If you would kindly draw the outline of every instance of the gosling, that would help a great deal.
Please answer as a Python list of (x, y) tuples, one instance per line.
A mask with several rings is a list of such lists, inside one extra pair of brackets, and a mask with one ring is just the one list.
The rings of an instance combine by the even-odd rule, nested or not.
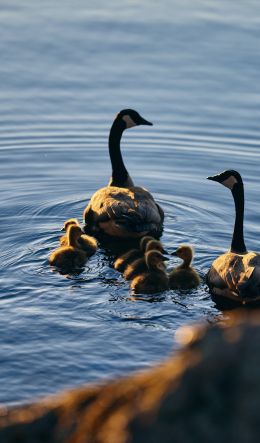
[(133, 289), (136, 294), (149, 293), (149, 294), (163, 292), (169, 288), (169, 280), (166, 271), (164, 261), (169, 259), (160, 252), (156, 250), (151, 250), (145, 253), (145, 259), (147, 270), (134, 277), (130, 285), (131, 289)]
[(147, 243), (151, 240), (153, 240), (153, 237), (149, 236), (145, 236), (143, 237), (142, 237), (139, 244), (139, 248), (131, 249), (117, 258), (114, 264), (114, 267), (117, 271), (122, 272), (126, 269), (127, 265), (137, 259), (144, 257), (144, 255), (146, 248)]
[[(127, 280), (131, 280), (136, 276), (143, 272), (145, 272), (148, 270), (146, 261), (145, 256), (144, 254), (142, 257), (133, 261), (127, 265), (123, 274), (124, 278)], [(145, 252), (152, 251), (150, 250), (155, 250), (161, 252), (162, 254), (166, 253), (162, 244), (159, 240), (152, 238), (152, 240), (151, 240), (146, 243), (146, 247)]]
[(63, 226), (62, 231), (65, 231), (65, 233), (64, 235), (60, 237), (59, 241), (61, 246), (68, 246), (68, 238), (67, 234), (68, 230), (71, 225), (79, 226), (80, 228), (80, 224), (79, 221), (75, 218), (71, 218), (65, 221)]
[(69, 227), (67, 235), (68, 237), (68, 246), (61, 246), (58, 248), (50, 255), (49, 260), (50, 265), (54, 266), (58, 268), (64, 272), (69, 272), (75, 269), (82, 268), (87, 260), (87, 255), (86, 251), (82, 250), (78, 242), (82, 234), (81, 228), (72, 223)]
[(182, 263), (171, 271), (169, 275), (169, 285), (170, 289), (189, 289), (196, 288), (200, 283), (200, 278), (198, 274), (195, 269), (191, 265), (193, 257), (193, 252), (192, 247), (185, 245), (179, 247), (176, 251), (171, 254), (180, 258), (184, 261)]
[(67, 220), (64, 224), (63, 230), (65, 230), (66, 234), (61, 237), (60, 238), (60, 242), (61, 246), (67, 246), (69, 245), (68, 238), (68, 231), (71, 225), (76, 226), (80, 228), (81, 232), (81, 234), (77, 241), (78, 242), (78, 246), (86, 252), (88, 257), (89, 257), (94, 254), (97, 250), (97, 242), (95, 238), (91, 236), (87, 235), (81, 230), (79, 221), (74, 218), (72, 218)]

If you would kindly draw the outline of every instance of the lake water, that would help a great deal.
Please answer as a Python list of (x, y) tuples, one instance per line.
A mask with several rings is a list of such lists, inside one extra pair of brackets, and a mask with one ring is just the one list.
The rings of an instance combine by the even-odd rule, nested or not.
[[(63, 223), (69, 217), (82, 218), (83, 210), (93, 192), (107, 183), (111, 173), (107, 147), (108, 132), (115, 114), (122, 108), (133, 108), (154, 123), (153, 127), (138, 127), (125, 132), (121, 144), (126, 165), (135, 182), (149, 189), (164, 209), (166, 216), (162, 240), (169, 252), (182, 243), (191, 243), (195, 249), (194, 265), (203, 277), (214, 258), (229, 247), (233, 225), (234, 210), (231, 194), (218, 184), (206, 181), (205, 177), (228, 168), (239, 170), (244, 178), (246, 199), (245, 224), (246, 243), (249, 249), (259, 250), (260, 134), (260, 1), (227, 0), (131, 1), (64, 1), (2, 0), (0, 6), (0, 55), (0, 155), (1, 221), (0, 402), (12, 404), (29, 401), (66, 388), (127, 374), (134, 370), (146, 368), (167, 357), (177, 346), (174, 340), (175, 331), (180, 325), (201, 320), (214, 323), (221, 315), (211, 300), (204, 282), (192, 293), (168, 291), (155, 300), (148, 297), (138, 300), (131, 298), (128, 283), (111, 267), (105, 251), (101, 249), (88, 262), (82, 274), (68, 278), (52, 271), (46, 258), (57, 245)], [(173, 257), (169, 267), (177, 263)]]

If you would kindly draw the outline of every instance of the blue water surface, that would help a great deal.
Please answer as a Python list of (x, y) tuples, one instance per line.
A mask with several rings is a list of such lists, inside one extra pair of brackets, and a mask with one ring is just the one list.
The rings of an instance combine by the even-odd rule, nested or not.
[[(48, 264), (48, 255), (57, 246), (63, 221), (71, 217), (82, 219), (83, 210), (93, 192), (107, 183), (111, 172), (107, 146), (108, 133), (115, 114), (122, 108), (134, 108), (154, 123), (154, 127), (138, 127), (125, 132), (122, 141), (122, 151), (128, 169), (135, 183), (149, 189), (164, 209), (166, 216), (162, 240), (169, 252), (182, 243), (191, 243), (195, 249), (194, 265), (203, 278), (213, 259), (229, 247), (234, 217), (233, 199), (225, 188), (206, 180), (207, 176), (229, 168), (238, 169), (244, 178), (246, 199), (245, 234), (248, 249), (259, 250), (260, 95), (260, 1), (205, 0), (119, 1), (64, 1), (2, 0), (0, 7), (0, 55), (0, 186), (1, 192), (0, 341), (0, 402), (11, 404), (29, 401), (66, 388), (127, 374), (134, 370), (146, 368), (167, 357), (177, 346), (174, 340), (175, 331), (181, 325), (198, 321), (215, 322), (222, 316), (211, 300), (203, 280), (199, 289), (186, 293), (169, 291), (156, 299), (132, 297), (128, 284), (111, 266), (111, 260), (102, 247), (88, 262), (82, 275), (65, 277), (53, 271)], [(173, 257), (168, 268), (177, 262)]]

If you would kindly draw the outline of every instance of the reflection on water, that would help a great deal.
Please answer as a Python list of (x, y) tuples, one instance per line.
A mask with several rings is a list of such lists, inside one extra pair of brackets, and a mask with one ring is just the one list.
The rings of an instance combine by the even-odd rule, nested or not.
[[(250, 7), (242, 1), (234, 2), (164, 1), (159, 3), (127, 1), (123, 7), (117, 0), (111, 4), (100, 0), (91, 6), (80, 0), (72, 7), (68, 2), (47, 1), (39, 8), (33, 0), (2, 2), (0, 17), (1, 31), (0, 109), (1, 229), (1, 310), (0, 314), (1, 348), (1, 402), (21, 402), (85, 382), (102, 379), (146, 367), (167, 356), (174, 346), (174, 335), (178, 326), (201, 319), (215, 322), (220, 315), (210, 298), (203, 277), (214, 258), (229, 247), (234, 214), (233, 201), (223, 188), (213, 189), (204, 178), (227, 168), (238, 169), (244, 178), (246, 199), (245, 230), (248, 249), (257, 250), (260, 230), (256, 202), (259, 198), (259, 119), (260, 115), (259, 62), (260, 5), (258, 1), (250, 1)], [(130, 106), (155, 123), (153, 127), (139, 127), (125, 132), (122, 141), (122, 149), (126, 164), (136, 184), (149, 188), (166, 213), (162, 242), (169, 251), (184, 243), (191, 243), (195, 249), (194, 265), (203, 278), (199, 288), (191, 292), (168, 291), (158, 297), (134, 296), (120, 274), (112, 268), (114, 252), (107, 244), (89, 259), (81, 275), (62, 276), (48, 267), (48, 254), (57, 246), (61, 228), (65, 220), (71, 217), (82, 219), (83, 210), (93, 192), (107, 183), (111, 173), (107, 147), (108, 132), (114, 116), (119, 110)], [(169, 269), (178, 262), (172, 257)]]

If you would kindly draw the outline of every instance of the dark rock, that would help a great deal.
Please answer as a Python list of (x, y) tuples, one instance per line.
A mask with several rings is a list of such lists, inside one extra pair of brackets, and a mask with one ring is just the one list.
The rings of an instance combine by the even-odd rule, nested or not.
[(229, 320), (212, 326), (181, 328), (177, 333), (177, 338), (184, 344), (184, 348), (163, 364), (151, 370), (99, 386), (85, 387), (54, 397), (48, 398), (39, 403), (18, 408), (1, 408), (0, 413), (0, 443), (178, 443), (195, 442), (204, 443), (225, 442), (248, 443), (259, 442), (260, 436), (260, 312), (231, 315)]

